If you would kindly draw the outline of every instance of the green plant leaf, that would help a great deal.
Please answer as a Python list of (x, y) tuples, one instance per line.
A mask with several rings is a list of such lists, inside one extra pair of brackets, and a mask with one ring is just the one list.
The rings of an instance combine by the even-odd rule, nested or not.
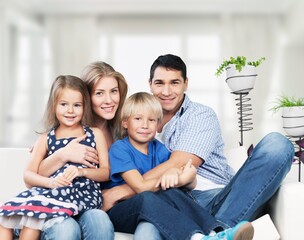
[(219, 77), (222, 74), (229, 64), (235, 64), (236, 69), (240, 72), (245, 65), (250, 65), (256, 67), (260, 65), (264, 60), (265, 62), (265, 57), (262, 57), (256, 61), (247, 62), (245, 56), (237, 56), (236, 58), (232, 57), (231, 56), (229, 60), (223, 60), (223, 61), (216, 70), (215, 75), (215, 76)]
[(296, 98), (293, 96), (290, 97), (285, 95), (280, 96), (282, 97), (277, 98), (277, 99), (274, 106), (270, 110), (274, 112), (276, 112), (281, 108), (286, 107), (303, 106), (304, 106), (304, 98)]

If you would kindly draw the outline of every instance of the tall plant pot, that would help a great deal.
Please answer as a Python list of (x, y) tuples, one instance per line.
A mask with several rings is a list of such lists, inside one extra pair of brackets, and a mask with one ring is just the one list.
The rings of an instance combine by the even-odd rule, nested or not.
[(284, 107), (283, 110), (282, 114), (283, 124), (283, 128), (287, 134), (288, 135), (294, 137), (299, 137), (304, 135), (304, 106), (295, 106), (291, 107)]
[(226, 82), (231, 90), (232, 92), (241, 93), (247, 93), (253, 89), (254, 87), (256, 76), (257, 76), (256, 71), (256, 67), (249, 65), (243, 66), (241, 71), (239, 71), (235, 68), (235, 64), (230, 64), (226, 69)]

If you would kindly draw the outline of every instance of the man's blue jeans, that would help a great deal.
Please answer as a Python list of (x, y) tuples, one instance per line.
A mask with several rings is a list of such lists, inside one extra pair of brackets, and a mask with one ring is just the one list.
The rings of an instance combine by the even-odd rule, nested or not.
[(42, 232), (40, 239), (43, 240), (82, 240), (80, 239), (87, 240), (101, 239), (104, 240), (114, 240), (114, 228), (108, 216), (104, 211), (97, 209), (92, 209), (85, 212), (81, 215), (74, 218), (68, 218), (61, 223), (60, 224), (56, 224)]
[(165, 191), (160, 191), (155, 193), (147, 191), (128, 199), (117, 204), (107, 212), (114, 226), (116, 231), (129, 233), (133, 233), (140, 222), (145, 221), (152, 223), (161, 233), (166, 239), (179, 240), (183, 240), (190, 239), (193, 234), (199, 232), (207, 235), (213, 230), (222, 230), (227, 227), (219, 222), (205, 210), (178, 189), (172, 189)]
[[(252, 153), (241, 168), (225, 188), (206, 191), (202, 191), (194, 190), (188, 193), (191, 198), (201, 206), (209, 211), (215, 218), (232, 227), (242, 220), (254, 220), (261, 208), (274, 194), (278, 189), (281, 183), (290, 169), (294, 156), (294, 145), (285, 137), (278, 133), (270, 133), (261, 140), (254, 149)], [(154, 234), (154, 239), (159, 239), (160, 235), (148, 224), (140, 224), (136, 232), (136, 239), (142, 239), (141, 233), (145, 233), (145, 228)]]

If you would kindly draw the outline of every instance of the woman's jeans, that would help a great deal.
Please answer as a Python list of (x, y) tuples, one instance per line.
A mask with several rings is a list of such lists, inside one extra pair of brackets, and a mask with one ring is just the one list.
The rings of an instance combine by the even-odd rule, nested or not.
[[(270, 133), (261, 140), (254, 149), (252, 153), (241, 168), (225, 188), (202, 191), (195, 190), (188, 192), (190, 197), (201, 206), (209, 211), (218, 220), (232, 227), (243, 220), (254, 220), (259, 211), (278, 189), (281, 183), (290, 169), (294, 156), (294, 146), (288, 139), (279, 133)], [(160, 235), (148, 224), (140, 224), (136, 232), (136, 239), (145, 239), (141, 234), (145, 232), (145, 228), (154, 234), (154, 239), (159, 239)]]
[(97, 209), (92, 209), (85, 212), (81, 215), (74, 218), (71, 217), (64, 220), (62, 223), (56, 224), (42, 232), (41, 235), (40, 240), (92, 240), (96, 239), (109, 240), (114, 240), (114, 229), (112, 224), (108, 216), (104, 211)]
[(222, 230), (227, 226), (225, 226), (219, 222), (205, 210), (187, 196), (180, 189), (171, 189), (166, 191), (152, 192), (144, 192), (135, 196), (130, 199), (120, 202), (107, 212), (113, 224), (116, 231), (129, 233), (133, 233), (140, 222), (145, 221), (152, 223), (166, 239), (179, 240), (190, 239), (193, 234), (199, 232), (204, 234), (208, 234), (213, 230)]

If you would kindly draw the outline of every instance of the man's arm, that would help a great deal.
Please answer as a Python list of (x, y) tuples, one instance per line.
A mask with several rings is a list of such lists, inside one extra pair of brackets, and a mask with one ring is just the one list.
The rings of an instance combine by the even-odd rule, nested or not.
[[(204, 161), (200, 158), (193, 154), (181, 151), (174, 151), (168, 160), (157, 166), (143, 175), (144, 179), (148, 179), (159, 178), (168, 170), (172, 168), (179, 169), (186, 165), (190, 158), (192, 159), (192, 163), (196, 168), (201, 165)], [(122, 185), (118, 186), (103, 191), (104, 203), (102, 209), (106, 211), (112, 207), (118, 202), (130, 198), (136, 194), (127, 184)]]

